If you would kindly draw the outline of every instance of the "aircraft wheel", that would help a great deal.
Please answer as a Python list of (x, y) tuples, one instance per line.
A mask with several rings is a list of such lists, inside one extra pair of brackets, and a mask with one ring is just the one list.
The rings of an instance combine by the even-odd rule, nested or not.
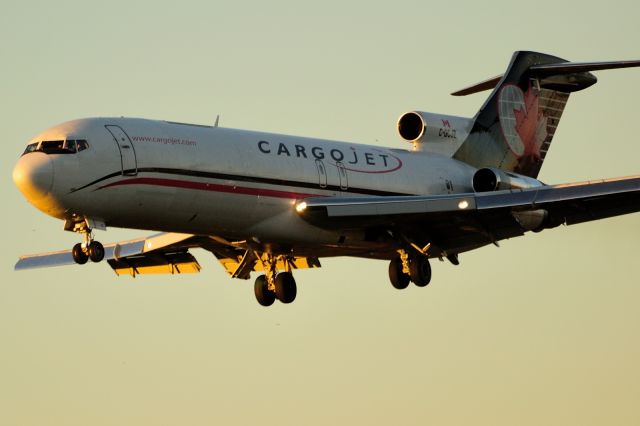
[(275, 285), (275, 292), (278, 299), (283, 303), (287, 304), (292, 302), (295, 300), (297, 292), (296, 282), (293, 276), (290, 272), (282, 272), (276, 276)]
[(89, 259), (93, 262), (99, 262), (104, 259), (105, 251), (103, 245), (97, 241), (93, 241), (89, 244), (88, 251), (88, 255)]
[(408, 285), (410, 281), (409, 276), (404, 273), (403, 270), (402, 260), (398, 257), (392, 259), (389, 265), (389, 278), (394, 288), (399, 289), (405, 289)]
[(74, 261), (78, 264), (82, 264), (80, 265), (87, 263), (88, 259), (87, 255), (82, 248), (82, 244), (78, 243), (73, 246), (72, 250), (72, 254)]
[(416, 286), (421, 287), (428, 285), (431, 279), (431, 269), (429, 261), (425, 256), (416, 256), (411, 260), (410, 265), (410, 276), (411, 280)]
[(276, 296), (273, 292), (268, 289), (268, 285), (266, 277), (263, 275), (261, 275), (256, 278), (254, 285), (254, 290), (255, 296), (259, 304), (263, 306), (269, 306), (273, 304)]

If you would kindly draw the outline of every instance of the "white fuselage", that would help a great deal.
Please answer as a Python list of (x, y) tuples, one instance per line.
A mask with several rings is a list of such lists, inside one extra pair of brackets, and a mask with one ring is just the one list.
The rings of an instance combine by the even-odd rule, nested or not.
[[(220, 236), (232, 239), (260, 241), (335, 244), (336, 234), (313, 227), (295, 213), (294, 202), (309, 197), (375, 195), (415, 195), (471, 192), (471, 181), (475, 168), (442, 155), (430, 153), (249, 131), (130, 118), (91, 118), (68, 122), (52, 128), (35, 137), (30, 143), (59, 140), (86, 140), (89, 148), (75, 153), (55, 153), (31, 152), (21, 157), (14, 171), (14, 180), (30, 202), (49, 215), (72, 222), (86, 218), (104, 223), (108, 226)], [(28, 176), (26, 170), (41, 169), (37, 177)], [(351, 243), (357, 244), (359, 236), (349, 236)]]

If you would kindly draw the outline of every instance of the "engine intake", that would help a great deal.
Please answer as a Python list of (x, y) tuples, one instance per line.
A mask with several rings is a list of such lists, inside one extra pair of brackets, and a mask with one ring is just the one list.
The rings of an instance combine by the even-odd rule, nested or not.
[(475, 192), (487, 192), (500, 190), (517, 189), (525, 189), (546, 186), (542, 182), (530, 177), (510, 172), (495, 168), (481, 168), (474, 174), (472, 184)]
[(409, 112), (400, 117), (397, 124), (399, 134), (404, 140), (411, 141), (415, 141), (420, 139), (423, 135), (426, 128), (426, 124), (423, 120), (421, 116), (415, 112)]
[(398, 134), (405, 140), (413, 143), (430, 142), (443, 142), (450, 143), (455, 142), (462, 143), (466, 138), (474, 121), (468, 118), (430, 113), (419, 111), (413, 111), (403, 114), (398, 120), (397, 124)]

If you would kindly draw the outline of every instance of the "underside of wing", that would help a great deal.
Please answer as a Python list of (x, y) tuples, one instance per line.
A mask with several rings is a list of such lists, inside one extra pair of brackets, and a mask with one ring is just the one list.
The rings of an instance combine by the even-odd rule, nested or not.
[(366, 197), (350, 198), (311, 198), (299, 203), (297, 209), (300, 215), (309, 222), (326, 229), (343, 230), (364, 229), (373, 239), (405, 237), (419, 245), (432, 244), (430, 256), (441, 256), (465, 251), (508, 238), (522, 235), (528, 231), (538, 231), (563, 224), (570, 225), (640, 211), (640, 176), (626, 178), (542, 187), (529, 189), (433, 196)]
[[(211, 252), (218, 260), (231, 278), (249, 279), (251, 271), (264, 271), (264, 264), (267, 263), (266, 254), (259, 250), (255, 250), (245, 241), (228, 241), (220, 237), (201, 237), (199, 241), (199, 247)], [(318, 257), (309, 253), (302, 253), (278, 257), (274, 265), (277, 270), (284, 270), (314, 268), (321, 267)]]
[[(118, 275), (129, 274), (133, 276), (144, 273), (180, 273), (199, 272), (200, 266), (193, 256), (187, 252), (189, 248), (198, 246), (194, 236), (189, 234), (163, 233), (143, 238), (104, 245), (104, 258)], [(69, 265), (75, 264), (71, 249), (54, 252), (22, 256), (15, 265), (15, 270), (19, 270)]]
[[(244, 241), (230, 241), (218, 236), (199, 236), (188, 234), (162, 233), (148, 237), (122, 242), (108, 244), (104, 246), (105, 253), (104, 258), (117, 275), (129, 275), (134, 277), (143, 274), (179, 274), (200, 272), (201, 266), (189, 250), (195, 248), (201, 248), (210, 252), (215, 256), (229, 275), (234, 278), (249, 279), (251, 271), (260, 271), (264, 269), (262, 259), (263, 253), (254, 250)], [(15, 265), (15, 270), (22, 270), (75, 264), (71, 249), (53, 252), (22, 256)], [(279, 258), (275, 266), (280, 270), (311, 268), (321, 267), (317, 256), (298, 254)]]

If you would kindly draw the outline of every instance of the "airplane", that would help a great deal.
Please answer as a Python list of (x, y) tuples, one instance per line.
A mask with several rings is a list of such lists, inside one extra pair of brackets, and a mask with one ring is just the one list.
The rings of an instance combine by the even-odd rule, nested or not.
[[(343, 256), (388, 260), (389, 279), (394, 288), (404, 289), (412, 282), (421, 288), (431, 283), (431, 258), (459, 265), (459, 254), (532, 232), (640, 211), (640, 176), (550, 186), (537, 179), (570, 94), (588, 88), (598, 81), (591, 71), (640, 66), (640, 61), (572, 62), (540, 52), (516, 51), (505, 73), (453, 93), (456, 97), (491, 90), (490, 95), (473, 118), (412, 111), (399, 116), (397, 132), (409, 145), (393, 148), (241, 130), (204, 125), (133, 118), (88, 118), (70, 121), (46, 130), (29, 141), (13, 170), (13, 180), (28, 202), (43, 212), (64, 221), (64, 230), (79, 233), (83, 240), (68, 250), (19, 257), (15, 270), (105, 261), (119, 275), (196, 273), (202, 268), (189, 250), (199, 247), (213, 254), (232, 278), (249, 280), (251, 272), (258, 272), (253, 291), (259, 304), (270, 307), (276, 299), (288, 305), (297, 297), (294, 269), (320, 267), (320, 258)], [(109, 227), (129, 228), (159, 232), (145, 238), (102, 245), (92, 232)]]

